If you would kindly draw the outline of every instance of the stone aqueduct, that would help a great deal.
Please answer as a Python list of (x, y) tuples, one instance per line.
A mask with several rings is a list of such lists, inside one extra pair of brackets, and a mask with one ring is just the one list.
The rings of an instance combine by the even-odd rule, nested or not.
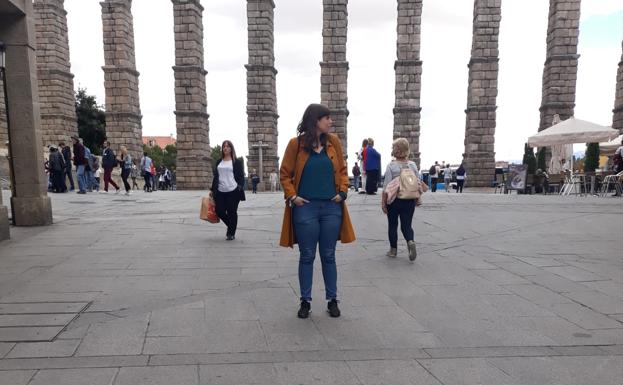
[[(209, 150), (209, 117), (207, 110), (203, 41), (202, 7), (199, 0), (171, 0), (174, 11), (175, 63), (174, 67), (178, 156), (177, 186), (183, 189), (205, 189), (211, 179), (211, 169), (207, 167)], [(498, 38), (501, 19), (501, 0), (474, 0), (472, 45), (467, 99), (464, 160), (470, 173), (470, 185), (485, 186), (490, 183), (495, 163), (494, 142), (498, 70)], [(0, 0), (9, 4), (21, 2), (26, 10), (32, 6), (36, 47), (36, 74), (40, 104), (40, 144), (58, 143), (76, 132), (73, 79), (70, 68), (66, 13), (62, 0)], [(248, 36), (247, 95), (249, 168), (263, 169), (263, 179), (268, 180), (267, 175), (278, 168), (277, 129), (276, 69), (274, 65), (274, 0), (247, 0)], [(105, 0), (101, 2), (105, 59), (104, 65), (107, 126), (107, 135), (116, 148), (125, 144), (135, 155), (141, 151), (141, 112), (139, 98), (139, 73), (136, 68), (131, 0)], [(577, 51), (581, 0), (550, 0), (546, 58), (543, 73), (541, 113), (539, 131), (550, 126), (554, 113), (565, 119), (574, 114), (578, 57)], [(419, 164), (420, 102), (422, 63), (420, 56), (420, 37), (423, 0), (397, 0), (397, 59), (395, 63), (395, 100), (393, 137), (408, 137), (412, 146), (412, 156)], [(347, 82), (349, 65), (346, 53), (348, 21), (347, 0), (323, 0), (323, 52), (321, 66), (321, 99), (333, 112), (335, 131), (347, 145)], [(618, 68), (613, 127), (623, 131), (623, 56)], [(0, 142), (5, 143), (6, 135), (6, 118), (0, 129)], [(0, 119), (4, 118), (4, 102), (0, 100)], [(263, 167), (259, 167), (260, 146), (263, 150)]]

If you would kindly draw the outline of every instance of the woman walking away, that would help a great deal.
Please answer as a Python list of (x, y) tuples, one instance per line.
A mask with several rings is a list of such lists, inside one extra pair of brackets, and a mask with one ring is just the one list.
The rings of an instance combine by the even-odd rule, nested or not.
[(300, 308), (298, 312), (298, 318), (308, 318), (311, 310), (313, 271), (313, 266), (317, 247), (321, 259), (328, 313), (332, 317), (340, 317), (337, 296), (337, 271), (335, 257), (336, 243), (338, 239), (343, 243), (354, 242), (355, 236), (345, 203), (349, 184), (346, 165), (341, 142), (335, 134), (329, 133), (332, 123), (329, 108), (320, 104), (312, 104), (307, 107), (298, 128), (298, 136), (290, 140), (287, 146), (280, 169), (280, 181), (283, 188), (287, 204), (285, 209), (280, 242), (281, 246), (292, 247), (294, 243), (298, 243), (300, 253), (298, 272), (300, 288)]
[(466, 172), (463, 162), (456, 171), (457, 185), (457, 193), (461, 193), (463, 192), (463, 188), (466, 177)]
[(450, 192), (450, 185), (452, 178), (452, 173), (449, 162), (448, 164), (446, 164), (444, 170), (443, 168), (444, 180), (444, 184), (446, 192)]
[(231, 141), (226, 140), (222, 143), (221, 150), (221, 158), (216, 164), (211, 190), (216, 204), (216, 212), (219, 217), (227, 227), (226, 240), (234, 240), (237, 226), (238, 217), (237, 213), (239, 202), (245, 200), (244, 185), (244, 168), (242, 160), (236, 158), (235, 150)]
[(388, 204), (388, 198), (387, 187), (394, 178), (400, 178), (403, 169), (410, 170), (419, 181), (420, 177), (417, 166), (414, 162), (408, 160), (409, 150), (409, 144), (406, 138), (398, 138), (393, 143), (393, 154), (395, 159), (390, 162), (386, 168), (382, 198), (382, 211), (387, 215), (388, 221), (388, 236), (390, 245), (390, 249), (387, 254), (388, 257), (397, 257), (397, 252), (398, 232), (397, 234), (398, 221), (400, 218), (401, 231), (404, 237), (407, 242), (410, 260), (415, 261), (417, 254), (412, 225), (412, 221), (416, 204), (416, 199), (402, 199), (397, 196), (394, 201)]
[(126, 147), (121, 145), (120, 150), (121, 154), (119, 158), (119, 164), (121, 168), (121, 177), (126, 191), (124, 195), (130, 195), (131, 187), (128, 181), (128, 177), (129, 177), (132, 170), (133, 163), (131, 155), (129, 155)]

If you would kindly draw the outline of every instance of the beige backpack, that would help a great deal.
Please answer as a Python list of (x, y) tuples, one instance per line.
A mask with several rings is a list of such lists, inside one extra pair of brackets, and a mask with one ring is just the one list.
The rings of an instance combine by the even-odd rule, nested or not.
[(421, 196), (421, 190), (420, 186), (419, 179), (408, 165), (402, 167), (399, 177), (400, 187), (397, 196), (400, 199), (419, 199)]

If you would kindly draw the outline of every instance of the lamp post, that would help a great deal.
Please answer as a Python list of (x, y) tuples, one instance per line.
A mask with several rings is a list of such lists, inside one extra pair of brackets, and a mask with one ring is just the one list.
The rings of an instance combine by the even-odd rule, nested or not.
[[(4, 98), (5, 108), (5, 113), (8, 139), (7, 143), (9, 168), (11, 192), (12, 197), (16, 196), (15, 180), (11, 146), (12, 145), (11, 138), (10, 121), (8, 97), (6, 75), (6, 44), (2, 41), (0, 41), (0, 79), (2, 80), (3, 88), (2, 90)], [(13, 225), (15, 225), (15, 214), (13, 204), (11, 204), (11, 220)]]

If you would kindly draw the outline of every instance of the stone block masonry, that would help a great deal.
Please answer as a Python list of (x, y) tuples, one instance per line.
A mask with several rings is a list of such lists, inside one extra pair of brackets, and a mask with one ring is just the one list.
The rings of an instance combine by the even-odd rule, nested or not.
[(494, 150), (496, 119), (496, 100), (498, 92), (498, 40), (501, 17), (501, 0), (474, 0), (473, 32), (471, 58), (469, 64), (469, 82), (466, 115), (465, 147), (464, 160), (468, 175), (467, 186), (484, 187), (489, 186), (494, 177), (495, 167), (495, 154)]
[[(261, 179), (259, 190), (269, 189), (269, 175), (273, 172), (278, 172), (279, 160), (277, 149), (278, 128), (278, 119), (276, 93), (276, 79), (277, 71), (274, 66), (274, 11), (275, 5), (273, 0), (247, 0), (248, 37), (248, 48), (249, 62), (245, 67), (247, 71), (247, 103), (248, 137), (249, 154), (247, 163), (249, 174), (255, 169)], [(260, 150), (262, 161), (260, 165)]]
[(346, 51), (348, 20), (348, 0), (323, 0), (323, 58), (320, 64), (321, 70), (321, 103), (326, 105), (331, 111), (333, 122), (333, 130), (341, 140), (345, 157), (347, 157), (347, 120), (349, 113), (347, 106), (347, 85), (349, 64), (346, 58)]
[(422, 0), (398, 0), (397, 39), (397, 59), (395, 63), (395, 106), (393, 110), (394, 116), (394, 127), (393, 138), (405, 137), (410, 142), (410, 158), (420, 166), (419, 138), (420, 134), (420, 114), (421, 110), (420, 103), (422, 67), (422, 61), (420, 61), (420, 40), (421, 32)]
[(177, 138), (177, 189), (207, 189), (210, 185), (212, 178), (212, 169), (209, 136), (209, 116), (207, 112), (207, 101), (205, 77), (207, 73), (204, 68), (203, 25), (202, 14), (204, 10), (199, 0), (172, 0), (174, 13), (175, 59), (174, 73), (175, 81), (175, 87)]
[(136, 70), (133, 25), (133, 19), (131, 11), (132, 0), (107, 0), (100, 3), (102, 8), (103, 34), (105, 66), (103, 67), (105, 83), (106, 132), (112, 148), (117, 154), (121, 145), (125, 145), (135, 159), (140, 159), (142, 152), (142, 118), (139, 99), (139, 74)]
[(44, 146), (52, 144), (57, 144), (61, 141), (68, 143), (71, 135), (78, 133), (75, 109), (75, 100), (73, 78), (70, 68), (70, 59), (66, 13), (64, 6), (64, 0), (35, 0), (33, 5), (35, 20), (38, 88), (40, 101), (42, 142)]
[(615, 100), (615, 104), (613, 112), (614, 114), (613, 119), (613, 123), (612, 127), (619, 130), (622, 135), (623, 133), (623, 53), (621, 59), (618, 66), (617, 79)]
[(581, 0), (550, 0), (547, 36), (547, 54), (543, 74), (542, 101), (540, 109), (540, 119), (539, 132), (552, 126), (553, 115), (558, 114), (563, 121), (574, 115), (575, 100), (577, 73), (579, 56), (577, 51), (579, 31)]

